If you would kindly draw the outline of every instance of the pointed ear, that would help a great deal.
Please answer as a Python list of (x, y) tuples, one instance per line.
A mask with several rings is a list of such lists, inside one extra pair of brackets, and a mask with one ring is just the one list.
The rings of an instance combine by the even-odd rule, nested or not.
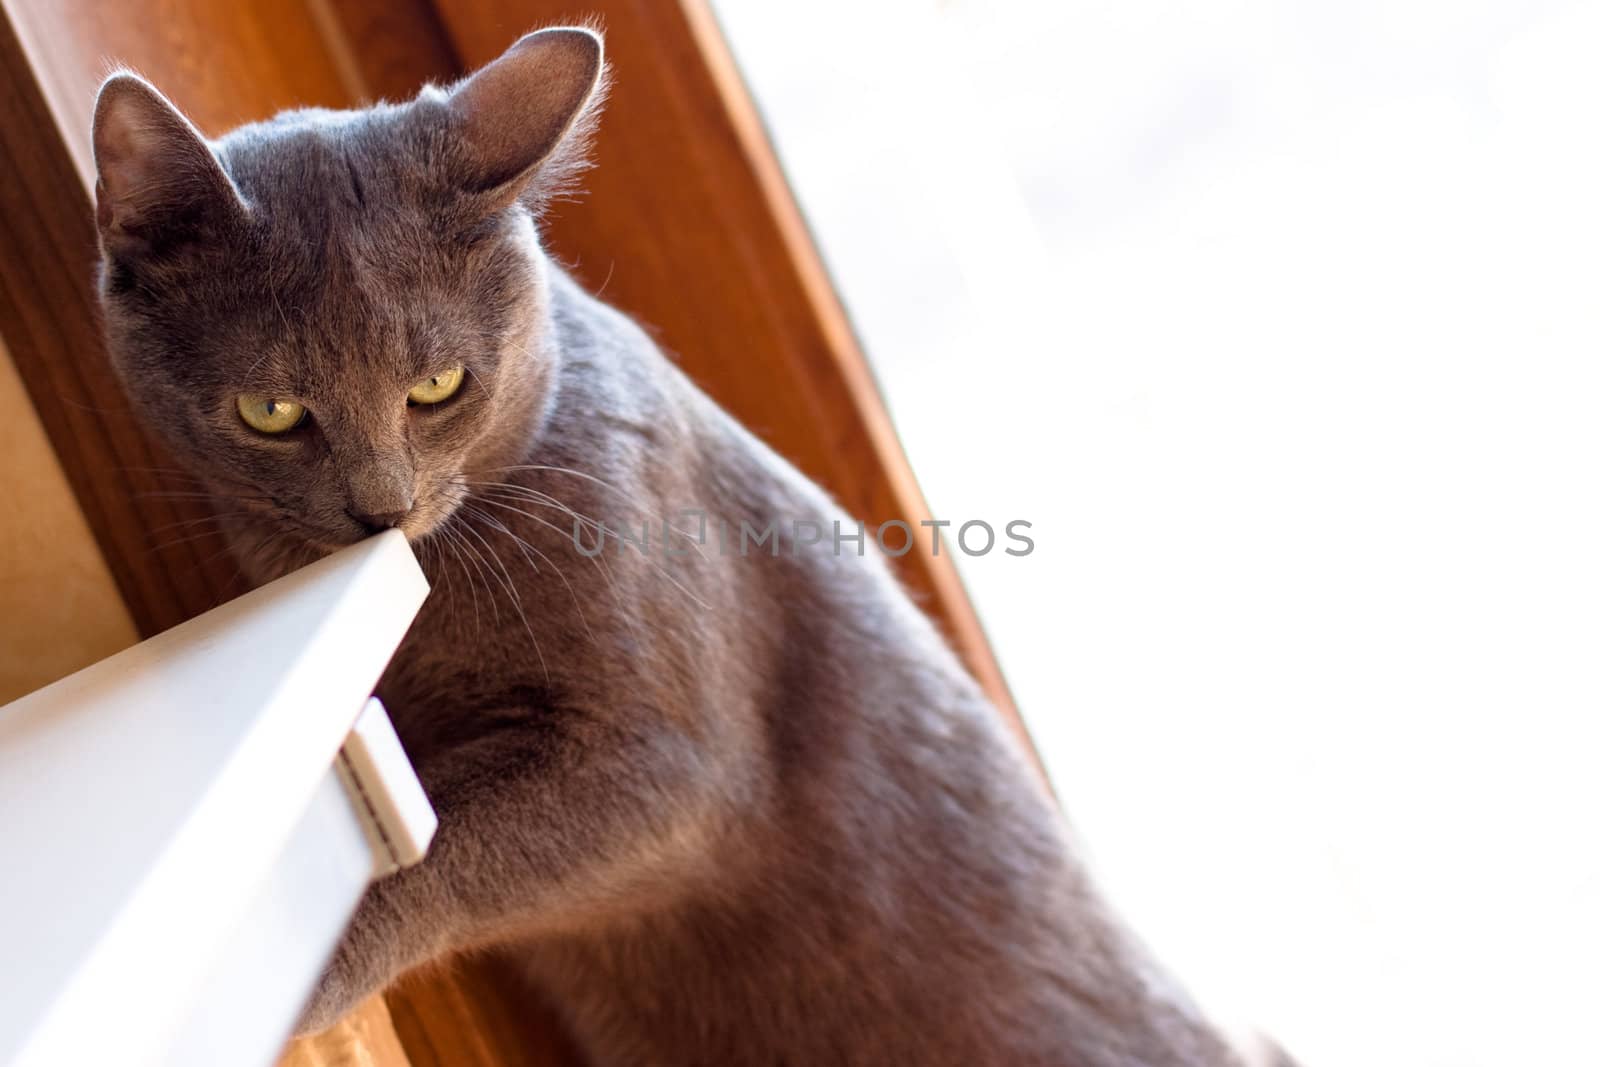
[(241, 198), (199, 131), (151, 85), (135, 75), (125, 72), (112, 75), (100, 88), (93, 120), (93, 148), (97, 171), (97, 220), (104, 247), (109, 255), (135, 255), (195, 240), (245, 212)]
[(524, 36), (505, 53), (452, 89), (448, 103), (468, 158), (468, 192), (490, 194), (499, 207), (525, 195), (536, 204), (561, 187), (583, 169), (587, 141), (604, 95), (605, 67), (601, 37), (588, 28), (549, 28)]

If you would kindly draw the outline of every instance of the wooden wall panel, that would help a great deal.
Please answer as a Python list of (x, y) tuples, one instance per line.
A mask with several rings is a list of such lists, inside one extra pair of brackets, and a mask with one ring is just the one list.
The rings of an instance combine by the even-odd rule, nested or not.
[(30, 395), (135, 621), (146, 636), (167, 628), (243, 590), (199, 503), (186, 497), (188, 480), (165, 473), (177, 468), (132, 413), (103, 354), (92, 285), (96, 252), (92, 197), (93, 174), (88, 135), (94, 93), (103, 74), (122, 62), (152, 77), (210, 132), (298, 104), (345, 104), (353, 95), (317, 37), (314, 21), (270, 0), (228, 4), (166, 3), (155, 18), (145, 5), (111, 0), (4, 0), (0, 25), (0, 163), (10, 178), (0, 185), (0, 324)]
[(552, 1009), (504, 963), (488, 956), (453, 962), (442, 968), (422, 969), (392, 986), (386, 996), (393, 1024), (414, 1067), (581, 1067), (585, 1062)]
[(4, 0), (3, 4), (87, 187), (92, 188), (93, 167), (89, 143), (89, 122), (97, 83), (116, 66), (128, 66), (156, 82), (204, 132), (215, 134), (290, 106), (343, 106), (361, 99), (362, 87), (351, 83), (321, 34), (321, 21), (308, 3), (297, 0), (246, 0), (143, 3), (132, 0)]
[(421, 1067), (420, 1063), (409, 1058), (393, 1024), (387, 1004), (382, 996), (372, 996), (327, 1031), (313, 1038), (290, 1042), (276, 1067), (409, 1067)]
[(102, 354), (91, 281), (95, 252), (93, 210), (86, 186), (38, 85), (31, 79), (28, 59), (9, 21), (0, 21), (0, 166), (8, 176), (0, 185), (0, 326), (18, 370), (134, 620), (145, 635), (167, 627), (210, 606), (226, 578), (201, 566), (196, 545), (185, 551), (151, 553), (150, 534), (204, 514), (164, 499), (138, 495), (162, 489), (146, 472), (168, 464), (134, 420)]
[(6, 506), (0, 510), (0, 706), (122, 650), (138, 639), (137, 633), (6, 349), (0, 342), (0, 453), (6, 469)]
[(349, 62), (362, 86), (365, 100), (404, 100), (414, 96), (424, 82), (447, 83), (461, 75), (460, 65), (436, 12), (428, 0), (312, 0), (318, 6), (326, 5), (326, 19), (337, 29), (333, 36), (349, 57)]

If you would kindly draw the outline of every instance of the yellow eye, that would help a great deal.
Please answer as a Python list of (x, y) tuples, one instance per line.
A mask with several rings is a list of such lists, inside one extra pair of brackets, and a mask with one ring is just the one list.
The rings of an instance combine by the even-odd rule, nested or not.
[(464, 367), (459, 365), (429, 377), (412, 388), (408, 394), (408, 401), (414, 404), (428, 405), (440, 403), (453, 395), (458, 391), (464, 380)]
[(302, 404), (287, 400), (246, 394), (237, 397), (237, 409), (243, 420), (252, 428), (264, 434), (281, 434), (295, 428), (305, 419), (306, 411)]

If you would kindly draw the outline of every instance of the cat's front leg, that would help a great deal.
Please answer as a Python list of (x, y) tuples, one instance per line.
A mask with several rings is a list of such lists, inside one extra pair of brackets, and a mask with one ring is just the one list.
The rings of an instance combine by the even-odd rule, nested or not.
[(692, 865), (715, 829), (716, 794), (733, 780), (725, 747), (709, 748), (654, 708), (614, 708), (603, 714), (582, 709), (494, 708), (464, 716), (460, 733), (482, 732), (417, 761), (417, 772), (440, 820), (428, 854), (419, 864), (383, 878), (370, 887), (296, 1028), (300, 1034), (323, 1028), (407, 970), (457, 951), (536, 935), (599, 898), (620, 905), (641, 885), (659, 886)]
[(422, 885), (433, 880), (433, 871), (425, 869), (424, 864), (394, 872), (368, 887), (336, 949), (324, 969), (294, 1028), (298, 1036), (327, 1029), (417, 959), (446, 951), (442, 942), (430, 947), (429, 926), (418, 909), (425, 908), (432, 893)]

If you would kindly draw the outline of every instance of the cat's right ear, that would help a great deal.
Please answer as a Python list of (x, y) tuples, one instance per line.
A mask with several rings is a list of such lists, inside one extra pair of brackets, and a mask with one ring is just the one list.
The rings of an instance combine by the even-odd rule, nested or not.
[(199, 240), (244, 214), (243, 201), (200, 132), (156, 89), (137, 75), (121, 71), (106, 80), (99, 91), (93, 119), (93, 150), (97, 173), (97, 224), (106, 253), (126, 258)]

